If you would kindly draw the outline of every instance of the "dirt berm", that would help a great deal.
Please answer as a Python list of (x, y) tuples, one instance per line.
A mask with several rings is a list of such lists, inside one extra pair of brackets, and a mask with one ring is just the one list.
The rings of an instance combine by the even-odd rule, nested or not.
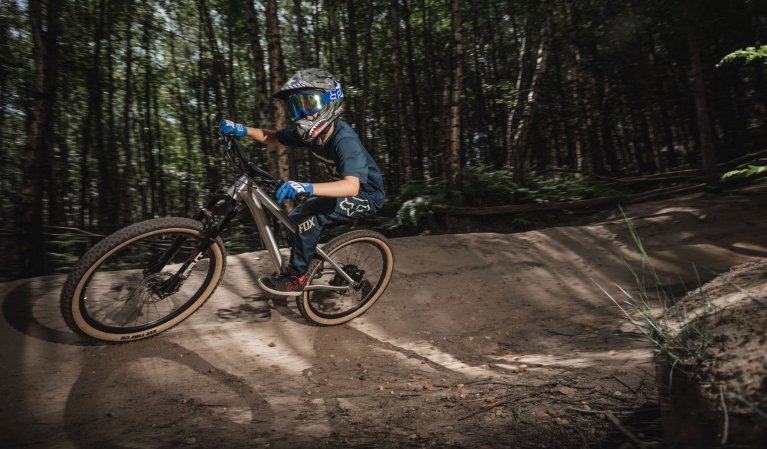
[[(301, 320), (293, 304), (260, 292), (254, 277), (269, 271), (267, 257), (259, 252), (230, 256), (224, 282), (212, 298), (191, 318), (169, 332), (144, 341), (114, 346), (88, 345), (66, 329), (59, 315), (58, 297), (63, 276), (20, 280), (0, 285), (3, 316), (0, 323), (0, 448), (110, 448), (489, 447), (619, 447), (633, 437), (650, 444), (659, 442), (656, 382), (651, 349), (623, 323), (621, 313), (599, 288), (616, 293), (618, 284), (630, 290), (636, 286), (624, 262), (636, 265), (640, 258), (618, 210), (587, 226), (552, 228), (516, 234), (472, 234), (427, 236), (393, 239), (397, 269), (385, 296), (365, 316), (339, 328), (316, 328)], [(734, 266), (767, 257), (767, 182), (758, 183), (734, 193), (694, 195), (631, 206), (626, 209), (664, 282), (693, 288)]]

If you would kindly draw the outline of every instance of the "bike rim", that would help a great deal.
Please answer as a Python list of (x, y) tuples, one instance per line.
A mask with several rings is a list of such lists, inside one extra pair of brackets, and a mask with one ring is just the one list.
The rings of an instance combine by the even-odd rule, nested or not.
[[(101, 260), (84, 282), (78, 300), (81, 316), (89, 326), (98, 331), (110, 334), (131, 334), (150, 330), (173, 320), (195, 304), (215, 274), (215, 263), (211, 263), (211, 250), (207, 251), (179, 290), (163, 299), (154, 294), (153, 284), (168, 278), (186, 260), (201, 239), (197, 233), (177, 230), (172, 232), (163, 231), (142, 235), (114, 249)], [(144, 278), (142, 271), (154, 255), (162, 253), (177, 237), (185, 237), (185, 242), (167, 265), (158, 273)]]
[[(331, 255), (333, 259), (343, 267), (352, 278), (364, 281), (359, 289), (350, 288), (342, 293), (326, 290), (314, 290), (306, 292), (307, 298), (305, 303), (312, 313), (320, 318), (329, 320), (341, 318), (355, 313), (366, 305), (372, 296), (376, 294), (385, 280), (389, 267), (389, 261), (383, 248), (376, 242), (369, 240), (360, 240), (351, 242), (336, 249)], [(332, 285), (333, 279), (339, 280), (340, 276), (336, 275), (324, 274), (323, 264), (319, 264), (317, 268), (313, 273), (309, 283), (313, 285)]]

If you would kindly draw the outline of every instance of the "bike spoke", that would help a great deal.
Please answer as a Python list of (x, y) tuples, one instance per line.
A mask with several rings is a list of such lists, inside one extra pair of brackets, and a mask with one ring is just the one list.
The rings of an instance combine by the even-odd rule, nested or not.
[(131, 329), (149, 325), (174, 313), (187, 303), (189, 297), (194, 295), (206, 279), (210, 266), (207, 259), (201, 259), (190, 275), (176, 292), (161, 293), (163, 283), (172, 277), (196, 247), (197, 241), (187, 236), (181, 236), (185, 240), (162, 271), (143, 277), (142, 269), (153, 260), (157, 260), (157, 255), (163, 254), (178, 236), (169, 233), (150, 237), (133, 245), (125, 250), (115, 254), (103, 263), (93, 275), (87, 286), (83, 300), (86, 311), (95, 326), (120, 329)]

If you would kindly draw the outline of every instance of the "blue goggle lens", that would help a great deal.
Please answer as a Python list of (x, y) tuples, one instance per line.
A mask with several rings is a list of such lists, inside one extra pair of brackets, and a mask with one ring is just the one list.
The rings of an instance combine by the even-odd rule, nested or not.
[(288, 98), (287, 103), (289, 114), (294, 119), (298, 119), (316, 114), (318, 112), (328, 103), (329, 95), (313, 92), (304, 92), (295, 94)]
[(341, 99), (344, 96), (339, 84), (334, 89), (329, 92), (324, 93), (307, 91), (294, 94), (287, 99), (287, 103), (288, 111), (291, 117), (296, 120), (313, 115), (321, 111), (325, 106), (334, 101)]

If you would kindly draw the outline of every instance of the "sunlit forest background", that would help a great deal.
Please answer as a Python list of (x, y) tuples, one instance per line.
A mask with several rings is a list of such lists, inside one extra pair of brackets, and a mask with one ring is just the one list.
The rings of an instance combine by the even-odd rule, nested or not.
[[(169, 215), (191, 216), (209, 194), (228, 186), (232, 179), (216, 147), (215, 132), (220, 119), (229, 118), (254, 126), (277, 128), (286, 125), (284, 110), (270, 96), (293, 72), (306, 67), (322, 67), (337, 75), (346, 93), (346, 116), (383, 170), (389, 201), (377, 225), (394, 235), (423, 231), (438, 208), (487, 208), (515, 204), (578, 201), (603, 196), (624, 186), (620, 180), (667, 179), (681, 173), (715, 186), (723, 171), (723, 164), (765, 150), (767, 139), (767, 66), (757, 58), (738, 58), (719, 64), (728, 53), (752, 47), (758, 52), (767, 39), (767, 2), (760, 0), (703, 1), (575, 0), (267, 0), (0, 0), (0, 227), (6, 259), (2, 279), (64, 271), (93, 239), (140, 219)], [(321, 179), (305, 151), (252, 147), (259, 160), (280, 177), (307, 180)], [(232, 239), (232, 249), (255, 249), (256, 238)]]

